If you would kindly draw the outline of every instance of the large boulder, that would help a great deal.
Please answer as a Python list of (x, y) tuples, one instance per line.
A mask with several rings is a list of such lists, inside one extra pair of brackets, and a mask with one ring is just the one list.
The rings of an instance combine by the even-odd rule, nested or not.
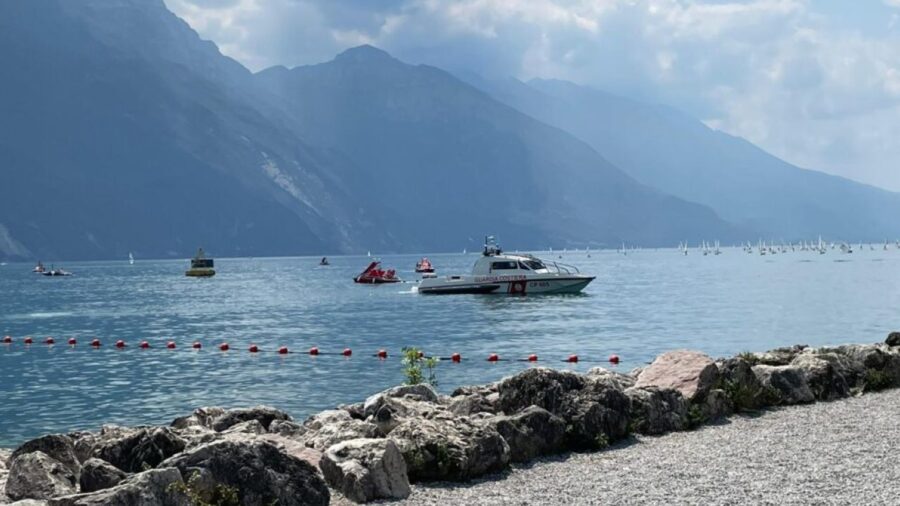
[(74, 442), (72, 438), (66, 435), (60, 434), (51, 434), (27, 441), (16, 449), (9, 458), (14, 459), (19, 456), (28, 453), (39, 451), (61, 463), (68, 468), (71, 473), (77, 478), (81, 470), (81, 465), (76, 455)]
[(76, 477), (69, 468), (59, 461), (40, 451), (34, 451), (19, 455), (12, 459), (7, 480), (5, 492), (8, 497), (13, 500), (26, 499), (45, 499), (70, 494), (76, 491)]
[(688, 428), (689, 403), (679, 391), (669, 388), (645, 387), (633, 387), (624, 391), (631, 401), (631, 430), (636, 433), (648, 435), (657, 435), (672, 431), (679, 431)]
[(330, 497), (326, 484), (313, 466), (280, 450), (272, 443), (258, 439), (242, 441), (225, 439), (205, 444), (175, 456), (163, 462), (162, 467), (177, 467), (189, 481), (196, 472), (197, 478), (194, 482), (198, 493), (208, 498), (222, 485), (236, 489), (241, 505), (266, 505), (276, 503), (280, 506), (327, 505)]
[(452, 392), (449, 400), (448, 409), (454, 414), (462, 416), (468, 416), (480, 413), (496, 414), (500, 412), (498, 386), (495, 382), (487, 385), (466, 386), (458, 388)]
[(418, 401), (435, 403), (439, 402), (439, 396), (432, 386), (424, 384), (406, 385), (396, 386), (382, 392), (381, 395), (397, 398), (410, 398)]
[(79, 486), (80, 492), (84, 493), (93, 492), (113, 487), (128, 477), (127, 473), (102, 460), (95, 458), (90, 458), (83, 465), (81, 474), (79, 480)]
[(286, 413), (274, 408), (263, 406), (256, 406), (258, 407), (233, 409), (217, 416), (209, 423), (212, 429), (220, 432), (240, 423), (252, 420), (256, 420), (267, 430), (272, 422), (276, 420), (291, 420), (291, 417)]
[(630, 413), (630, 401), (622, 391), (610, 385), (608, 381), (597, 380), (571, 372), (540, 368), (533, 368), (503, 380), (499, 385), (500, 405), (506, 414), (515, 414), (534, 404), (562, 418), (566, 423), (566, 447), (575, 450), (595, 449), (605, 447), (608, 443), (627, 436)]
[(815, 397), (808, 384), (804, 371), (798, 367), (786, 365), (782, 366), (757, 365), (751, 368), (763, 386), (768, 405), (787, 405), (809, 403), (814, 402)]
[(753, 354), (753, 365), (764, 365), (781, 366), (790, 364), (793, 359), (800, 353), (807, 349), (808, 345), (793, 345), (795, 346), (777, 348), (766, 352)]
[(365, 421), (375, 425), (381, 435), (387, 435), (404, 421), (428, 418), (445, 414), (449, 411), (445, 406), (429, 402), (421, 401), (411, 397), (397, 397), (381, 394), (377, 394), (366, 400), (364, 407)]
[(170, 425), (176, 429), (184, 429), (192, 427), (201, 427), (211, 429), (213, 420), (225, 414), (226, 410), (220, 407), (202, 407), (194, 410), (191, 415), (177, 418)]
[(167, 458), (184, 450), (187, 443), (168, 427), (158, 427), (156, 428), (145, 428), (129, 431), (113, 432), (111, 437), (103, 438), (96, 443), (93, 452), (94, 456), (111, 464), (124, 471), (134, 473), (155, 467)]
[(591, 368), (587, 371), (586, 375), (591, 378), (599, 381), (606, 382), (611, 386), (623, 391), (634, 386), (636, 382), (636, 376), (628, 375), (612, 371), (600, 366)]
[(328, 410), (312, 416), (305, 421), (303, 425), (305, 432), (298, 437), (309, 447), (322, 451), (337, 443), (353, 439), (382, 437), (381, 432), (376, 424), (352, 418), (348, 412), (343, 410)]
[(321, 460), (320, 467), (327, 482), (346, 497), (356, 502), (363, 503), (378, 499), (401, 499), (409, 496), (410, 490), (406, 464), (400, 451), (394, 441), (387, 439), (355, 439), (336, 444), (328, 449)]
[(709, 390), (713, 388), (718, 379), (718, 368), (709, 356), (699, 352), (687, 350), (676, 350), (660, 355), (647, 367), (641, 371), (634, 386), (639, 387), (648, 387), (669, 388), (679, 391), (684, 397), (690, 401), (703, 398)]
[(516, 414), (499, 416), (490, 421), (509, 446), (510, 452), (510, 461), (515, 462), (527, 462), (539, 456), (561, 452), (564, 448), (566, 433), (566, 424), (563, 419), (538, 406), (531, 406)]
[(188, 496), (187, 491), (183, 489), (182, 474), (175, 468), (159, 468), (137, 474), (121, 482), (113, 487), (89, 493), (85, 493), (60, 497), (49, 502), (49, 506), (190, 506), (194, 504)]
[(752, 365), (741, 356), (717, 362), (720, 378), (720, 384), (730, 399), (734, 410), (739, 411), (755, 410), (768, 406), (764, 388), (752, 369)]
[(835, 354), (823, 354), (801, 353), (790, 363), (804, 372), (808, 386), (817, 400), (828, 401), (850, 396), (850, 387), (845, 376), (840, 373), (839, 368), (847, 373), (853, 369), (841, 365), (842, 357)]
[(886, 344), (893, 347), (900, 346), (900, 332), (890, 332), (885, 341), (885, 345)]
[(428, 480), (443, 480), (462, 481), (505, 468), (509, 461), (509, 446), (496, 430), (488, 425), (477, 423), (467, 417), (457, 417), (447, 416), (428, 419), (413, 419), (403, 422), (391, 432), (390, 438), (394, 440), (402, 452), (411, 481)]

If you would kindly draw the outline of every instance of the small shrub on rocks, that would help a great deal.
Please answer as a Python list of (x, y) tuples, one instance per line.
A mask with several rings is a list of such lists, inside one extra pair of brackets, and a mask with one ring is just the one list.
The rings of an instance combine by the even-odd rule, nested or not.
[(435, 371), (438, 361), (436, 357), (424, 357), (423, 353), (417, 348), (413, 347), (405, 347), (402, 349), (403, 357), (402, 362), (404, 367), (403, 371), (406, 378), (406, 385), (415, 385), (423, 383), (427, 383), (436, 388), (438, 384)]
[(173, 483), (169, 486), (169, 490), (186, 496), (190, 502), (192, 506), (240, 506), (240, 501), (237, 489), (223, 484), (217, 484), (211, 493), (200, 490), (198, 485), (200, 478), (199, 473), (195, 472), (191, 476), (187, 482), (181, 481)]
[(738, 354), (737, 357), (745, 361), (751, 366), (757, 365), (759, 363), (759, 359), (755, 354), (751, 352), (746, 351)]
[(892, 382), (890, 376), (883, 371), (871, 368), (866, 370), (865, 379), (864, 391), (876, 391), (883, 390), (891, 386)]

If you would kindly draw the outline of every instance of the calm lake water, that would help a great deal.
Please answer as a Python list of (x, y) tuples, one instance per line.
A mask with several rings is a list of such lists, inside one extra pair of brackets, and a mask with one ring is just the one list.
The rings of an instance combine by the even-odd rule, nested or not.
[[(672, 348), (693, 348), (718, 356), (799, 343), (814, 345), (879, 341), (900, 325), (900, 250), (844, 253), (832, 251), (825, 255), (803, 252), (764, 256), (727, 249), (721, 256), (681, 255), (674, 250), (640, 251), (624, 256), (611, 251), (566, 253), (563, 260), (599, 277), (581, 296), (422, 296), (413, 291), (414, 285), (357, 286), (350, 279), (368, 263), (366, 257), (332, 257), (330, 267), (319, 267), (314, 258), (217, 259), (218, 275), (210, 279), (185, 278), (186, 261), (89, 262), (64, 265), (77, 274), (70, 278), (48, 278), (30, 273), (31, 264), (0, 265), (0, 334), (14, 336), (14, 345), (0, 345), (0, 446), (12, 446), (41, 433), (98, 428), (101, 423), (137, 424), (163, 423), (203, 405), (243, 406), (268, 403), (301, 418), (340, 403), (355, 402), (403, 380), (399, 355), (403, 346), (416, 346), (435, 356), (462, 353), (463, 363), (442, 362), (437, 369), (440, 390), (447, 392), (460, 385), (488, 382), (530, 367), (522, 361), (485, 362), (490, 352), (514, 360), (538, 353), (541, 365), (585, 371), (615, 353), (623, 359), (617, 369), (627, 371)], [(440, 273), (467, 273), (477, 255), (429, 255)], [(404, 279), (415, 279), (412, 268), (418, 256), (384, 256), (386, 266), (396, 266)], [(353, 357), (305, 354), (312, 345), (332, 354), (352, 347)], [(301, 353), (280, 356), (274, 352), (281, 345)], [(391, 354), (386, 361), (372, 357), (381, 347)], [(89, 340), (96, 336), (104, 342), (100, 349), (90, 349)], [(575, 352), (582, 360), (576, 365), (561, 362)], [(252, 342), (265, 351), (254, 355), (245, 351)], [(117, 338), (129, 343), (123, 351), (111, 346)], [(136, 349), (140, 340), (150, 340), (152, 350)], [(57, 339), (54, 347), (41, 344), (47, 335)], [(179, 344), (176, 350), (163, 349), (170, 338)], [(75, 348), (63, 344), (70, 336), (79, 339)], [(216, 349), (223, 341), (231, 344), (229, 353)], [(25, 335), (34, 336), (33, 346), (21, 344)], [(189, 349), (194, 340), (204, 345), (200, 352)]]

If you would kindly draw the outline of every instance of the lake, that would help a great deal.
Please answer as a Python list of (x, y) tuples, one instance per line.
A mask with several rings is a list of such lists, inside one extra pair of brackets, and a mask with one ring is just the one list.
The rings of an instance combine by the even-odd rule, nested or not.
[[(611, 353), (622, 357), (616, 370), (629, 371), (667, 350), (692, 347), (718, 357), (800, 343), (815, 345), (879, 341), (900, 326), (900, 249), (853, 252), (854, 254), (801, 252), (764, 256), (727, 248), (721, 256), (682, 255), (675, 250), (642, 250), (623, 255), (613, 251), (562, 253), (562, 260), (598, 277), (580, 296), (419, 295), (411, 284), (372, 286), (355, 285), (351, 280), (367, 263), (367, 257), (332, 257), (329, 267), (318, 267), (318, 258), (216, 259), (217, 275), (209, 280), (184, 277), (188, 261), (74, 262), (61, 265), (76, 276), (54, 279), (33, 274), (29, 264), (0, 265), (0, 334), (13, 336), (15, 343), (0, 346), (0, 447), (13, 446), (42, 433), (98, 428), (103, 423), (132, 424), (165, 423), (202, 405), (231, 407), (265, 404), (284, 409), (298, 419), (342, 403), (350, 403), (403, 381), (399, 352), (404, 346), (416, 346), (433, 356), (463, 355), (462, 363), (441, 362), (436, 369), (440, 391), (447, 392), (460, 385), (490, 382), (535, 365), (519, 360), (537, 353), (540, 365), (583, 371), (607, 363)], [(429, 254), (439, 274), (468, 273), (477, 254)], [(413, 266), (420, 255), (385, 255), (383, 265), (397, 267), (401, 278), (414, 280)], [(577, 365), (562, 362), (570, 354), (580, 355)], [(373, 357), (380, 348), (390, 353), (386, 361)], [(297, 353), (279, 355), (274, 351), (282, 345)], [(509, 360), (487, 363), (490, 352)], [(305, 352), (314, 345), (324, 354), (314, 357)], [(246, 351), (251, 342), (263, 350), (255, 355)], [(89, 347), (93, 337), (103, 340), (101, 349)], [(349, 359), (338, 354), (347, 346), (354, 352)], [(21, 339), (32, 335), (36, 344), (24, 346)], [(217, 350), (222, 341), (231, 344), (228, 353)], [(128, 343), (123, 350), (112, 346), (120, 338)], [(54, 346), (42, 344), (47, 335), (57, 339)], [(177, 342), (177, 350), (164, 349), (168, 340)], [(70, 336), (79, 339), (75, 347), (64, 344)], [(194, 341), (203, 343), (200, 352), (190, 349)], [(137, 349), (143, 339), (153, 348)]]

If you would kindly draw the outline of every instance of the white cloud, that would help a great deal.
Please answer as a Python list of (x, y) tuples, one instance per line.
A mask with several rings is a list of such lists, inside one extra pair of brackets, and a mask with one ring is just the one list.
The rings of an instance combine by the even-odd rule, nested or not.
[[(900, 125), (900, 35), (895, 28), (900, 0), (886, 0), (882, 3), (848, 2), (825, 12), (812, 0), (390, 0), (376, 2), (357, 0), (166, 0), (168, 5), (206, 37), (218, 43), (223, 51), (256, 70), (274, 64), (296, 65), (324, 61), (345, 48), (364, 43), (374, 44), (407, 61), (488, 74), (568, 79), (644, 99), (664, 102), (681, 108), (730, 133), (742, 136), (791, 162), (900, 190), (900, 174), (893, 162), (900, 159), (900, 145), (893, 138)], [(866, 11), (878, 23), (852, 25), (843, 21)]]

